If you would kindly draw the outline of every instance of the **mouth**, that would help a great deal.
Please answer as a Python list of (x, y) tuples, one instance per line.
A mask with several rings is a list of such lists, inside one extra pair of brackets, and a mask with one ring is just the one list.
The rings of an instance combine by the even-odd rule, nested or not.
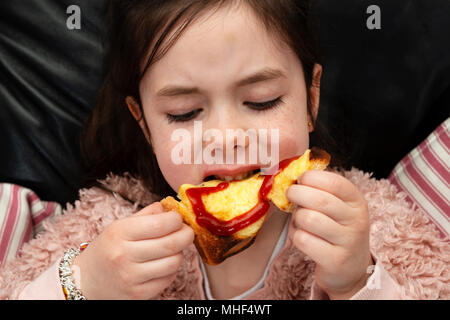
[(228, 182), (238, 180), (243, 180), (248, 178), (261, 171), (259, 170), (261, 169), (253, 169), (255, 170), (251, 170), (232, 175), (210, 175), (206, 177), (203, 181), (205, 182), (213, 180), (220, 180)]

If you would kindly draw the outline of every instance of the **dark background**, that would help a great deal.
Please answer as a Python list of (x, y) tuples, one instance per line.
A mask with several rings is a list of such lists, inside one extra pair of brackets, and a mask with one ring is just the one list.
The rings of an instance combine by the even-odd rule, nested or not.
[[(318, 0), (314, 8), (322, 54), (324, 71), (322, 80), (319, 119), (324, 122), (351, 164), (380, 178), (387, 177), (397, 162), (450, 115), (450, 0), (418, 0), (408, 1)], [(83, 174), (80, 162), (79, 135), (83, 121), (92, 108), (104, 75), (103, 59), (107, 48), (106, 35), (105, 0), (18, 0), (0, 2), (0, 181), (18, 184), (32, 189), (44, 200), (57, 201), (63, 205), (78, 198), (77, 190), (83, 186)], [(370, 30), (366, 28), (367, 6), (377, 4), (381, 9), (381, 30)], [(68, 30), (66, 26), (67, 7), (74, 4), (81, 7), (81, 30)]]

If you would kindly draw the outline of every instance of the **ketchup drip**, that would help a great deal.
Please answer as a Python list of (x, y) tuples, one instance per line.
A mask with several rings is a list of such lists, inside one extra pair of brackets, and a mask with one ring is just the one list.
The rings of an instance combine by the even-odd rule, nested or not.
[(242, 214), (228, 221), (220, 220), (206, 210), (202, 200), (202, 196), (225, 190), (229, 186), (229, 182), (222, 182), (214, 187), (207, 187), (191, 188), (186, 190), (186, 194), (191, 202), (193, 210), (196, 216), (196, 220), (199, 225), (207, 229), (216, 235), (225, 236), (229, 236), (257, 221), (266, 214), (270, 206), (269, 200), (266, 199), (272, 188), (274, 178), (278, 174), (294, 160), (300, 157), (295, 155), (295, 157), (283, 160), (279, 164), (278, 169), (273, 175), (264, 175), (264, 180), (260, 188), (258, 195), (259, 199), (257, 204), (253, 208)]

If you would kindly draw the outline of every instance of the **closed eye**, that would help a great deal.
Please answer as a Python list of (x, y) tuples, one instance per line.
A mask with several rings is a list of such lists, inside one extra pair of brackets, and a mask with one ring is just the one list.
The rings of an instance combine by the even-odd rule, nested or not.
[[(262, 111), (271, 109), (276, 107), (283, 103), (282, 96), (270, 101), (258, 103), (256, 102), (244, 102), (244, 104), (248, 105), (250, 108), (256, 111)], [(203, 110), (201, 109), (196, 109), (187, 113), (179, 115), (167, 114), (168, 121), (169, 123), (176, 122), (186, 122), (193, 119), (194, 118)]]
[(171, 123), (175, 121), (176, 122), (184, 122), (188, 121), (192, 119), (199, 113), (203, 110), (201, 109), (196, 109), (184, 114), (178, 115), (167, 114), (168, 122)]
[(250, 108), (255, 110), (260, 111), (267, 110), (275, 107), (283, 103), (282, 96), (270, 101), (260, 103), (250, 102), (246, 102), (245, 104), (249, 105)]

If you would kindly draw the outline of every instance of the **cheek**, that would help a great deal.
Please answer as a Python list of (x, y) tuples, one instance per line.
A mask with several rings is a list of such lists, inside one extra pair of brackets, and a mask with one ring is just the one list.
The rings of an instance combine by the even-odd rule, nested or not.
[(309, 136), (307, 131), (300, 130), (294, 131), (286, 132), (284, 136), (279, 138), (281, 139), (280, 148), (280, 159), (285, 159), (297, 155), (303, 154), (305, 150), (309, 148)]
[(280, 159), (284, 159), (303, 154), (305, 150), (309, 148), (309, 136), (307, 128), (300, 125), (296, 126), (295, 125), (290, 128), (291, 129), (285, 128), (280, 132), (280, 145), (279, 147)]
[(173, 131), (165, 124), (164, 119), (159, 119), (159, 121), (154, 121), (156, 117), (151, 118), (150, 115), (147, 120), (151, 134), (152, 147), (157, 159), (160, 170), (166, 181), (172, 188), (176, 192), (178, 192), (179, 187), (182, 183), (186, 183), (188, 181), (196, 181), (197, 177), (195, 166), (190, 164), (176, 164), (172, 159), (172, 151), (179, 141), (172, 141), (171, 139)]
[(286, 108), (283, 113), (278, 114), (278, 116), (273, 118), (272, 122), (272, 128), (278, 128), (280, 137), (279, 152), (279, 158), (282, 159), (288, 158), (293, 156), (303, 154), (305, 150), (309, 148), (309, 132), (307, 124), (307, 119), (306, 112), (302, 112), (302, 109), (296, 110), (293, 108)]
[(172, 159), (172, 151), (178, 142), (171, 141), (171, 133), (167, 133), (160, 139), (155, 137), (154, 142), (154, 150), (158, 163), (160, 169), (167, 183), (171, 186), (174, 191), (178, 192), (180, 185), (189, 181), (196, 181), (198, 177), (195, 165), (189, 164), (176, 164)]

